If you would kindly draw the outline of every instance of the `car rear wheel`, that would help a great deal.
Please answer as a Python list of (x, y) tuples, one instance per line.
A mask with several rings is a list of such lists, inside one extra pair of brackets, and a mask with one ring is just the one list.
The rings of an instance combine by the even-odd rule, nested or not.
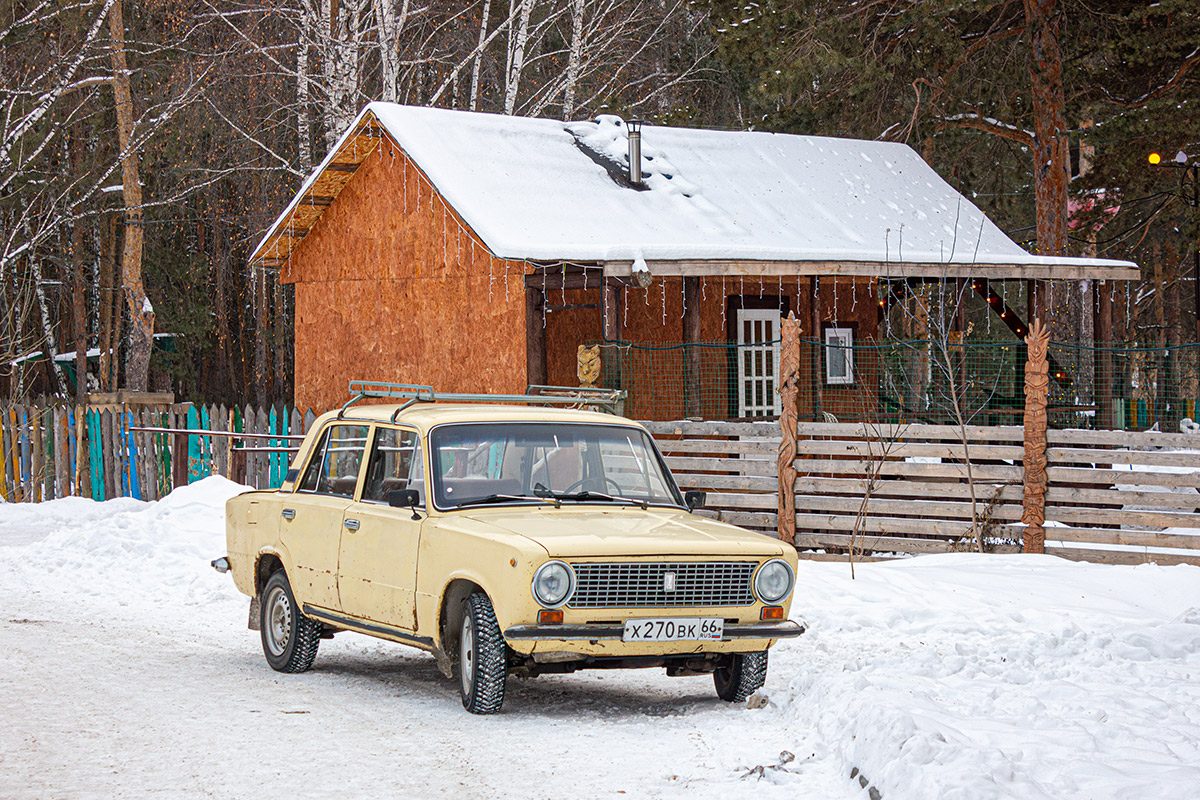
[(460, 632), (458, 665), (460, 682), (460, 691), (464, 708), (475, 714), (490, 714), (498, 712), (503, 702), (507, 672), (507, 649), (490, 600), (482, 591), (470, 595), (466, 600)]
[(767, 672), (768, 652), (762, 651), (748, 654), (734, 654), (714, 671), (713, 675), (716, 692), (721, 699), (730, 702), (743, 702), (764, 685)]
[(301, 614), (294, 599), (286, 573), (282, 570), (277, 570), (268, 579), (263, 589), (260, 607), (260, 628), (264, 654), (269, 665), (277, 671), (288, 673), (299, 673), (308, 670), (312, 665), (317, 653), (322, 627), (320, 623)]

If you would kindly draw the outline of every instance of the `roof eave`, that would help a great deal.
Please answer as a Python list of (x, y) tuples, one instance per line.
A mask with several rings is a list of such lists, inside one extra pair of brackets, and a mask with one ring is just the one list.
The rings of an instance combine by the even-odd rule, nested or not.
[[(646, 260), (647, 268), (652, 275), (667, 277), (696, 277), (728, 275), (753, 277), (804, 276), (857, 276), (907, 278), (972, 278), (1047, 280), (1055, 279), (1078, 280), (1137, 280), (1141, 277), (1139, 268), (1131, 262), (1095, 259), (1065, 259), (1041, 259), (1035, 263), (944, 263), (814, 260), (761, 260), (703, 259)], [(633, 261), (605, 261), (604, 270), (605, 277), (626, 278), (632, 275)]]

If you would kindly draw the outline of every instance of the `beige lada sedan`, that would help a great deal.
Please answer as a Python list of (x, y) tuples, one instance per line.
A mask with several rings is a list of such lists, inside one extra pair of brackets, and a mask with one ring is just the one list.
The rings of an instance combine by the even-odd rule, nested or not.
[(701, 492), (681, 493), (644, 427), (612, 414), (544, 407), (411, 401), (402, 405), (359, 406), (325, 414), (313, 424), (279, 490), (247, 492), (227, 502), (227, 555), (213, 565), (231, 571), (238, 589), (252, 598), (250, 628), (259, 628), (267, 663), (280, 672), (302, 672), (312, 667), (320, 640), (348, 630), (428, 650), (448, 679), (457, 673), (464, 708), (473, 713), (497, 713), (504, 699), (506, 678), (598, 668), (664, 667), (669, 676), (711, 674), (720, 698), (742, 702), (765, 682), (769, 646), (804, 632), (788, 615), (795, 579), (796, 551), (770, 537), (692, 514), (704, 499)]

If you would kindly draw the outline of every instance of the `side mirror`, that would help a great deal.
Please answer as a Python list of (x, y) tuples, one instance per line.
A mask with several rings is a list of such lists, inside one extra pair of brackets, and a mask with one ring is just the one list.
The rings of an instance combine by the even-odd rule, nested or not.
[(420, 493), (415, 490), (410, 489), (406, 490), (392, 490), (387, 493), (387, 502), (390, 507), (399, 508), (410, 508), (413, 512), (412, 519), (421, 519), (416, 509), (420, 504)]
[(690, 512), (698, 508), (703, 508), (706, 503), (706, 492), (699, 490), (690, 490), (685, 492), (685, 503)]

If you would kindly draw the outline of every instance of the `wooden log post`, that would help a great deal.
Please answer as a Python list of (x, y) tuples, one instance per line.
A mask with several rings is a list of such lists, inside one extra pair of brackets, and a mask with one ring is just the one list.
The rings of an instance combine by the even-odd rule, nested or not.
[(530, 286), (526, 290), (526, 368), (526, 380), (528, 385), (547, 385), (546, 335), (544, 312), (545, 299), (541, 290)]
[(702, 352), (698, 345), (701, 339), (701, 286), (699, 277), (683, 277), (683, 300), (684, 304), (683, 327), (683, 341), (685, 345), (685, 383), (684, 387), (686, 416), (690, 418), (702, 418), (702, 412)]
[(786, 319), (782, 321), (778, 391), (781, 395), (781, 414), (779, 420), (782, 437), (780, 442), (777, 466), (778, 478), (778, 498), (777, 529), (779, 540), (794, 544), (796, 523), (795, 498), (798, 411), (797, 407), (798, 385), (800, 378), (800, 323), (793, 312)]
[(1025, 525), (1022, 550), (1027, 553), (1044, 553), (1045, 495), (1048, 487), (1046, 450), (1048, 421), (1047, 410), (1049, 379), (1048, 353), (1049, 332), (1039, 318), (1034, 321), (1027, 337), (1028, 357), (1025, 369), (1025, 388), (1023, 481), (1024, 491), (1022, 521)]

